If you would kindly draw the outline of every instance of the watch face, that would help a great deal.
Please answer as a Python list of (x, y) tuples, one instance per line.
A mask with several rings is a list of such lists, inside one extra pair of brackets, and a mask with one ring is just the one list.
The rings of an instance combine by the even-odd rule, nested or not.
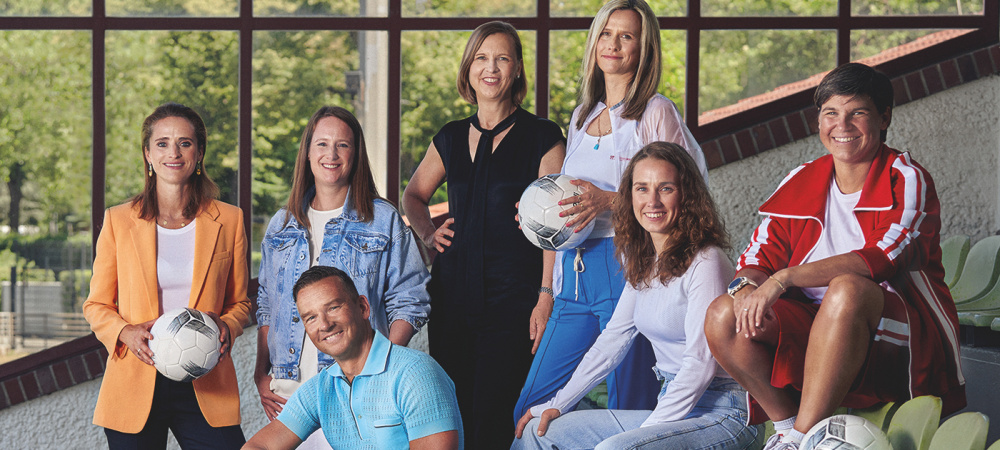
[(744, 277), (739, 277), (735, 279), (728, 285), (728, 290), (732, 290), (737, 288), (745, 279)]

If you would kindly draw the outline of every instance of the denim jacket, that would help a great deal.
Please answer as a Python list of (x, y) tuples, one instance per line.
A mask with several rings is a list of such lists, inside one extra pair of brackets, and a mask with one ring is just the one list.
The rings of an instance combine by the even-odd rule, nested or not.
[[(374, 329), (388, 337), (390, 324), (397, 320), (404, 320), (418, 330), (426, 322), (430, 309), (430, 301), (426, 286), (429, 276), (413, 236), (394, 207), (384, 200), (375, 199), (373, 221), (362, 222), (348, 200), (342, 214), (326, 223), (319, 264), (338, 267), (350, 275), (359, 293), (367, 297), (371, 306), (370, 321)], [(258, 309), (256, 314), (259, 326), (269, 326), (268, 340), (273, 378), (299, 379), (298, 368), (305, 333), (292, 294), (292, 287), (302, 273), (310, 267), (309, 231), (291, 215), (284, 225), (286, 210), (282, 209), (271, 218), (261, 245), (262, 257), (259, 274)], [(319, 352), (319, 368), (321, 372), (335, 361), (330, 356)]]

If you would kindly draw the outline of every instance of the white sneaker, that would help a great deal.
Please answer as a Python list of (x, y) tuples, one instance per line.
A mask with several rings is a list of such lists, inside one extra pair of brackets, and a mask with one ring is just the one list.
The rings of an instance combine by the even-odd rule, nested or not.
[(766, 442), (762, 450), (798, 450), (799, 444), (785, 439), (785, 435), (779, 434), (773, 434)]

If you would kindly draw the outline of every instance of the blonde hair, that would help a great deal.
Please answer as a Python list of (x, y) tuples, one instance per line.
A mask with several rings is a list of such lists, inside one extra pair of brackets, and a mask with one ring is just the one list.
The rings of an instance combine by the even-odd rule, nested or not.
[(512, 103), (516, 106), (520, 106), (527, 94), (526, 76), (524, 74), (522, 44), (515, 28), (508, 23), (500, 21), (491, 21), (481, 25), (474, 30), (467, 43), (461, 61), (457, 78), (457, 87), (460, 94), (466, 101), (473, 105), (477, 104), (476, 94), (470, 83), (469, 71), (476, 53), (488, 37), (494, 34), (503, 34), (508, 36), (513, 44), (515, 56), (520, 67), (520, 75), (515, 78), (511, 86), (510, 94)]
[(594, 19), (589, 30), (582, 68), (583, 73), (577, 104), (582, 106), (580, 115), (575, 125), (577, 129), (582, 129), (589, 114), (599, 101), (605, 101), (605, 85), (604, 74), (597, 65), (596, 50), (598, 40), (610, 17), (614, 12), (622, 10), (632, 10), (639, 14), (642, 24), (639, 65), (625, 95), (622, 118), (638, 121), (642, 116), (648, 101), (657, 91), (661, 76), (661, 52), (660, 31), (656, 15), (644, 0), (611, 0), (600, 9)]

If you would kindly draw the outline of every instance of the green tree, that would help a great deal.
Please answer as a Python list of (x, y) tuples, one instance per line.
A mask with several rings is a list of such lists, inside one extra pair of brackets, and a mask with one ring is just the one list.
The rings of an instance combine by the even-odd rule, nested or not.
[(13, 233), (17, 233), (24, 214), (30, 224), (39, 225), (46, 231), (71, 216), (80, 221), (89, 221), (89, 192), (91, 149), (90, 90), (90, 33), (74, 31), (30, 31), (8, 30), (0, 32), (0, 85), (5, 86), (0, 91), (0, 175), (7, 186), (7, 224)]

